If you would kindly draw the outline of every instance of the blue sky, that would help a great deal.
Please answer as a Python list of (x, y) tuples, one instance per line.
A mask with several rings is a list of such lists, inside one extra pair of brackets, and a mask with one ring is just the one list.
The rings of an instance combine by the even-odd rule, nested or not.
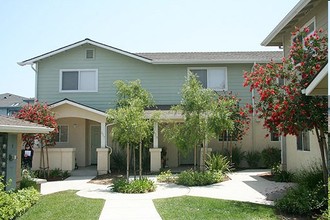
[(27, 97), (34, 97), (34, 71), (28, 66), (21, 67), (16, 63), (67, 45), (83, 39), (88, 38), (131, 52), (171, 52), (224, 51), (244, 51), (275, 50), (279, 48), (266, 48), (259, 45), (273, 29), (296, 4), (300, 0), (162, 0), (93, 0), (88, 1), (80, 0), (31, 0), (27, 1), (19, 0), (1, 1), (0, 14), (1, 44), (4, 49), (0, 61), (1, 68), (0, 94), (7, 92)]

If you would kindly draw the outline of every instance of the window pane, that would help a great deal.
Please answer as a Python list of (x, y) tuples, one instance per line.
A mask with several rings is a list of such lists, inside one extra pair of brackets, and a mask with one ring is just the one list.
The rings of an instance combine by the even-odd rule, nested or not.
[(303, 150), (302, 143), (302, 135), (301, 131), (297, 137), (296, 135), (297, 141), (297, 150)]
[(207, 70), (205, 69), (191, 69), (193, 70), (189, 70), (192, 72), (196, 74), (197, 74), (198, 78), (198, 79), (202, 84), (203, 88), (207, 88)]
[(226, 88), (226, 78), (225, 69), (208, 69), (208, 71), (207, 75), (208, 79), (207, 84), (208, 82), (208, 88), (218, 91), (225, 90)]
[(309, 151), (310, 150), (309, 145), (309, 136), (308, 132), (303, 132), (302, 135), (303, 148), (305, 151)]
[(62, 90), (78, 90), (78, 71), (63, 71), (62, 74)]
[(95, 91), (96, 89), (96, 72), (94, 71), (81, 71), (80, 74), (80, 90), (91, 91)]
[(68, 126), (60, 126), (60, 142), (67, 142), (68, 140)]

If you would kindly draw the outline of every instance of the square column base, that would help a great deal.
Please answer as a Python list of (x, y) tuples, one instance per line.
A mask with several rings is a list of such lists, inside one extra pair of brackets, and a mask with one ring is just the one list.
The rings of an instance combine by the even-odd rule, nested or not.
[(150, 171), (152, 172), (156, 172), (160, 171), (161, 165), (161, 153), (162, 149), (160, 148), (151, 148), (149, 149), (150, 155)]
[(96, 149), (97, 153), (97, 173), (98, 175), (107, 174), (109, 170), (109, 149), (107, 148), (98, 148)]
[[(205, 165), (203, 159), (204, 148), (201, 148), (200, 155), (200, 170), (203, 170), (203, 168)], [(211, 154), (212, 150), (212, 148), (206, 148), (206, 155), (207, 154)], [(207, 159), (207, 155), (206, 156)]]

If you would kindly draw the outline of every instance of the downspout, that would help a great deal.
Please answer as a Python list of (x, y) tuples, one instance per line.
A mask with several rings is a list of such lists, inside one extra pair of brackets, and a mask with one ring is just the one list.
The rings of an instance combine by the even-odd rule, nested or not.
[(37, 97), (37, 87), (38, 83), (37, 85), (38, 79), (38, 69), (37, 71), (38, 67), (38, 65), (36, 62), (35, 66), (36, 64), (36, 68), (33, 67), (33, 63), (34, 64), (33, 62), (30, 66), (31, 66), (31, 68), (35, 73), (35, 99), (39, 99)]
[[(255, 95), (255, 91), (256, 90), (252, 89), (251, 94), (251, 100), (253, 112), (252, 113), (252, 122), (251, 126), (252, 134), (252, 150), (256, 149), (255, 148), (255, 124), (254, 126), (255, 120), (255, 98), (254, 100)], [(256, 62), (254, 62), (253, 67), (252, 65), (251, 72), (255, 71), (254, 70), (254, 66), (256, 65)]]

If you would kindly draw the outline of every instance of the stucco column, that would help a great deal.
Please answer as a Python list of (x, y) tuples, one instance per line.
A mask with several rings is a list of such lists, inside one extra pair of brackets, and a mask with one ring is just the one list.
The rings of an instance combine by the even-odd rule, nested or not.
[(162, 149), (160, 148), (151, 148), (149, 149), (150, 153), (150, 171), (153, 172), (158, 172), (160, 170), (161, 166), (161, 153)]
[(159, 149), (158, 140), (158, 123), (156, 122), (154, 123), (153, 136), (153, 148), (151, 148), (149, 149), (150, 155), (150, 171), (153, 172), (157, 172), (160, 170), (161, 166), (161, 153), (162, 149), (160, 147)]
[(153, 148), (158, 148), (158, 123), (156, 122), (154, 123), (153, 136)]
[(97, 173), (98, 175), (107, 174), (109, 170), (109, 149), (104, 147), (100, 148), (98, 148), (96, 149), (97, 153)]
[(106, 127), (105, 123), (101, 123), (101, 148), (105, 148), (106, 144)]

